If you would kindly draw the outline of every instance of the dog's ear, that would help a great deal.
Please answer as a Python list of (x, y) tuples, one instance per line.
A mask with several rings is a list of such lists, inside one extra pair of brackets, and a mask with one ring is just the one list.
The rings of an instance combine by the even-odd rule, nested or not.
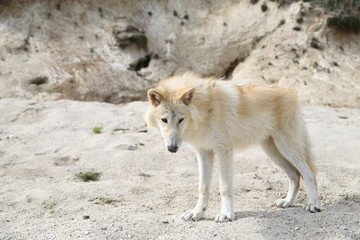
[(189, 105), (190, 104), (194, 94), (195, 90), (195, 88), (192, 88), (184, 92), (180, 99), (185, 105)]
[(149, 89), (147, 93), (149, 101), (154, 107), (155, 105), (155, 107), (159, 105), (163, 98), (163, 97), (159, 90), (155, 89), (156, 88), (152, 88), (150, 89)]

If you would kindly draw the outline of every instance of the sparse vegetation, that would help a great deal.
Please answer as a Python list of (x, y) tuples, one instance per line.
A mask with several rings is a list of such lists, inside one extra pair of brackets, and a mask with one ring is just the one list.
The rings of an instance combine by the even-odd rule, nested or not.
[(92, 130), (95, 134), (99, 134), (102, 133), (103, 127), (101, 126), (96, 126), (92, 128)]
[(347, 32), (359, 33), (360, 31), (360, 18), (359, 16), (351, 15), (347, 16), (339, 15), (338, 16), (330, 17), (327, 20), (327, 26), (329, 27), (333, 27), (337, 29), (342, 31)]
[(329, 11), (337, 13), (337, 14), (327, 19), (327, 26), (346, 32), (360, 33), (360, 0), (314, 0), (313, 2)]
[(301, 27), (300, 26), (296, 26), (292, 29), (295, 31), (301, 31)]
[(94, 181), (98, 181), (101, 174), (102, 173), (96, 172), (87, 172), (83, 173), (81, 172), (77, 174), (74, 175), (79, 178), (83, 181), (85, 182)]
[(264, 35), (260, 36), (255, 36), (253, 39), (252, 43), (252, 47), (255, 48), (260, 41), (266, 36)]
[(318, 5), (325, 8), (326, 9), (331, 11), (355, 9), (358, 7), (360, 7), (360, 1), (356, 0), (314, 0), (313, 2)]

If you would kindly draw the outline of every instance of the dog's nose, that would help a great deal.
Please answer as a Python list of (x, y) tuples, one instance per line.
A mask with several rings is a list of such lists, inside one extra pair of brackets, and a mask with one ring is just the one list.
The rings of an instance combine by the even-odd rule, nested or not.
[(171, 145), (173, 146), (167, 146), (168, 151), (169, 151), (173, 153), (174, 153), (178, 150), (178, 146), (175, 146)]

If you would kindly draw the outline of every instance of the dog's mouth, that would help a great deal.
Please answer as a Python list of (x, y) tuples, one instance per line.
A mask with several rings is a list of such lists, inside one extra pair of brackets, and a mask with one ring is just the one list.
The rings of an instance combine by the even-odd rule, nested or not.
[(171, 153), (176, 153), (178, 149), (178, 146), (170, 145), (172, 146), (167, 146), (168, 151), (173, 152)]

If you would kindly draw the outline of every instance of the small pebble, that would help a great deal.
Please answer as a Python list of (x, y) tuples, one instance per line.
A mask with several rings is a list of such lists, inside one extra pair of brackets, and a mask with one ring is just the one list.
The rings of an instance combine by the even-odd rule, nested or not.
[(167, 220), (162, 221), (163, 224), (169, 224), (169, 221)]
[(88, 215), (84, 215), (83, 218), (85, 220), (90, 219), (90, 216)]

